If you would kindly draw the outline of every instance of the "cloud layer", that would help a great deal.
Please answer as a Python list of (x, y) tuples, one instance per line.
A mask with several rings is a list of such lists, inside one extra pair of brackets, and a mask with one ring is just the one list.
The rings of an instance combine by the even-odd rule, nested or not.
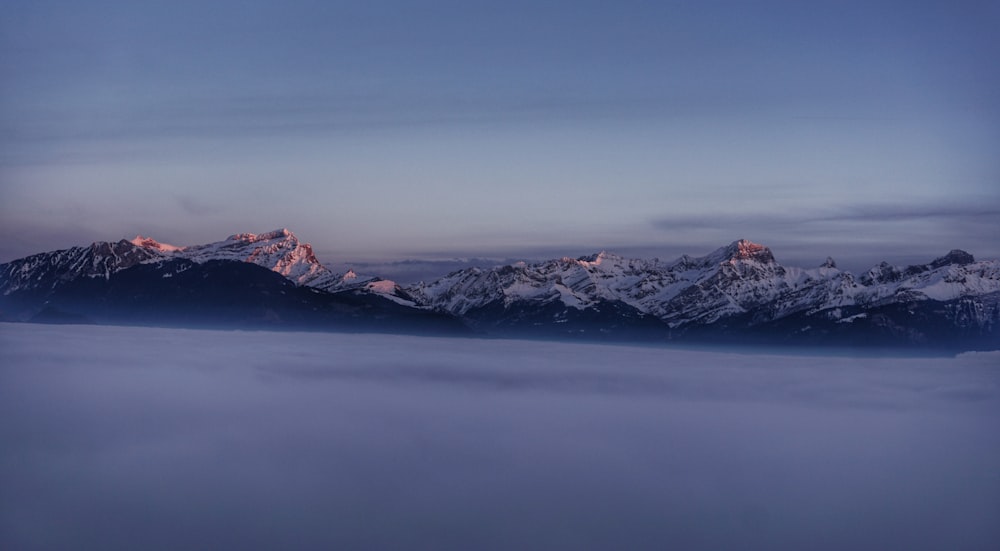
[(0, 543), (6, 548), (174, 549), (199, 547), (261, 549), (289, 546), (303, 549), (432, 547), (438, 549), (727, 548), (749, 546), (777, 549), (979, 549), (997, 542), (1000, 443), (994, 425), (1000, 401), (996, 353), (981, 353), (946, 359), (786, 356), (636, 347), (355, 335), (195, 331), (136, 328), (5, 325), (0, 326)]

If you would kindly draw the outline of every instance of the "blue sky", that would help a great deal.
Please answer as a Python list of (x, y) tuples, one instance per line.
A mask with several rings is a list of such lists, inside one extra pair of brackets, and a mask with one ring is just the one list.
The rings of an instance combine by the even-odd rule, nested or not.
[(0, 262), (43, 250), (146, 234), (181, 245), (221, 240), (231, 233), (289, 227), (330, 263), (411, 258), (564, 256), (610, 249), (626, 254), (671, 258), (683, 253), (702, 254), (740, 237), (766, 243), (781, 262), (810, 264), (831, 255), (858, 268), (882, 258), (899, 263), (925, 261), (958, 247), (981, 257), (1000, 257), (1000, 121), (1000, 10), (994, 2), (259, 2), (57, 2), (12, 0), (0, 22), (0, 209)]

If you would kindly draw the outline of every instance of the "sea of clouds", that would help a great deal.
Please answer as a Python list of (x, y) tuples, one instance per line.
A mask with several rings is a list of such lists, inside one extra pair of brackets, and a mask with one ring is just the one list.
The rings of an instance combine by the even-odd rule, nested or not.
[(746, 353), (650, 347), (397, 336), (0, 324), (0, 548), (7, 549), (813, 549), (996, 549), (1000, 541), (1000, 352), (970, 353), (951, 358), (899, 358)]

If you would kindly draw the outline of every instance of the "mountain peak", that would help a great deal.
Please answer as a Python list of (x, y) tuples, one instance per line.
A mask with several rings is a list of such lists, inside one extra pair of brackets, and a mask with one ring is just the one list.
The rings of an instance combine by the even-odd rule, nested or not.
[(938, 268), (949, 265), (966, 265), (975, 262), (974, 256), (965, 251), (958, 249), (954, 249), (944, 256), (936, 259), (929, 264), (933, 268)]
[(136, 246), (147, 249), (152, 249), (164, 252), (175, 252), (183, 249), (184, 248), (168, 244), (161, 243), (150, 237), (145, 237), (141, 235), (137, 234), (136, 237), (129, 241), (131, 243)]
[(770, 264), (775, 262), (772, 252), (768, 247), (745, 239), (739, 239), (721, 250), (723, 258), (720, 260), (723, 262), (731, 262), (739, 260), (751, 260), (763, 263)]
[(837, 268), (837, 267), (836, 263), (832, 257), (827, 257), (827, 259), (819, 266), (822, 268)]

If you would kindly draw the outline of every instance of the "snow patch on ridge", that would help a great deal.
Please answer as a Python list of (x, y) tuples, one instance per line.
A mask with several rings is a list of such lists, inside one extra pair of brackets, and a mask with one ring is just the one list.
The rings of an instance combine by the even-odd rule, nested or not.
[(185, 248), (167, 244), (161, 243), (150, 237), (145, 237), (141, 235), (136, 235), (136, 237), (129, 241), (131, 243), (139, 247), (170, 253), (171, 252), (175, 252), (183, 250)]

